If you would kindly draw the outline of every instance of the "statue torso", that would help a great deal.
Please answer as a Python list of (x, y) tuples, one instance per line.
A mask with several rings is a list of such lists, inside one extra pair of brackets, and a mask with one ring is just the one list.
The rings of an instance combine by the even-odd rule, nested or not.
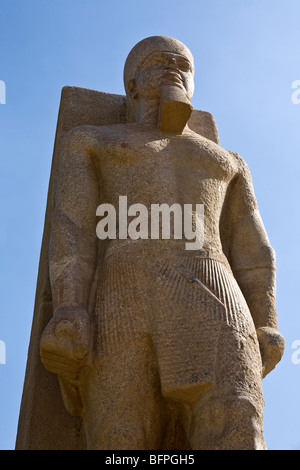
[(204, 248), (221, 250), (221, 244), (219, 232), (220, 217), (225, 197), (229, 183), (237, 172), (236, 163), (231, 154), (218, 145), (192, 132), (186, 135), (174, 136), (170, 134), (164, 134), (158, 129), (151, 129), (139, 124), (129, 124), (98, 128), (93, 128), (96, 135), (94, 151), (99, 170), (100, 192), (100, 203), (108, 203), (118, 208), (119, 196), (127, 196), (129, 205), (139, 203), (145, 205), (150, 212), (152, 204), (180, 204), (182, 208), (187, 204), (203, 204), (205, 225)]

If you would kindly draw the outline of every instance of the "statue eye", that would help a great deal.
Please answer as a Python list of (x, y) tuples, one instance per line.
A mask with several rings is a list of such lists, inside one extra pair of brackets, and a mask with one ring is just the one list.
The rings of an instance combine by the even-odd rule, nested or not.
[(142, 66), (143, 69), (148, 67), (150, 66), (154, 66), (161, 62), (160, 58), (157, 56), (153, 55), (146, 60)]
[(178, 58), (177, 64), (179, 68), (180, 66), (180, 69), (187, 71), (191, 71), (192, 69), (190, 62), (188, 60), (181, 58), (179, 60)]
[(160, 61), (158, 57), (153, 57), (151, 60), (150, 64), (152, 65), (156, 65), (160, 63)]

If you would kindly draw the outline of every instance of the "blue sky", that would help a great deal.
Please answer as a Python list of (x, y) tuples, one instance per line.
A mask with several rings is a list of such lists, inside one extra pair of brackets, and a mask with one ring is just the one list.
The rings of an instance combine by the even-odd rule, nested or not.
[(300, 449), (300, 364), (293, 363), (292, 354), (297, 352), (292, 348), (294, 341), (300, 340), (299, 278), (299, 178), (300, 174), (299, 145), (300, 104), (292, 104), (292, 83), (300, 78), (299, 44), (300, 40), (300, 4), (298, 0), (185, 0), (154, 0), (150, 2), (111, 0), (107, 2), (99, 0), (2, 0), (0, 8), (0, 79), (6, 83), (6, 104), (0, 104), (0, 192), (1, 216), (0, 229), (1, 289), (0, 340), (6, 344), (6, 364), (0, 364), (0, 449), (14, 449), (32, 318), (49, 177), (61, 87), (71, 85), (123, 94), (123, 64), (130, 49), (141, 39), (155, 34), (172, 36), (184, 42), (193, 52), (196, 68), (193, 107), (213, 113), (218, 125), (221, 145), (242, 155), (250, 167), (261, 214), (271, 242), (277, 254), (277, 307), (280, 330), (286, 339), (286, 351), (281, 363), (263, 382), (266, 405), (264, 427), (268, 449)]

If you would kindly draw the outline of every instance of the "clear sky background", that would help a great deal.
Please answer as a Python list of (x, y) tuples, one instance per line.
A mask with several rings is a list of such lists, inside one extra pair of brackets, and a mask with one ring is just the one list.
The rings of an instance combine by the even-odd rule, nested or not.
[(0, 449), (14, 449), (34, 304), (35, 291), (51, 161), (61, 90), (65, 84), (123, 94), (123, 65), (129, 51), (139, 40), (152, 35), (168, 35), (183, 41), (192, 51), (196, 65), (194, 107), (213, 113), (218, 125), (221, 145), (242, 155), (250, 167), (261, 214), (271, 242), (277, 254), (277, 305), (280, 330), (286, 339), (286, 348), (283, 360), (263, 382), (266, 405), (264, 427), (268, 449), (300, 449), (300, 365), (292, 361), (300, 357), (292, 346), (294, 342), (300, 340), (299, 302), (300, 278), (299, 273), (300, 257), (299, 186), (300, 177), (299, 145), (300, 105), (292, 103), (292, 83), (300, 78), (300, 0), (147, 0), (0, 0), (0, 79), (6, 83), (6, 104), (0, 104), (0, 264), (1, 268), (0, 339), (6, 344), (6, 364), (0, 364)]

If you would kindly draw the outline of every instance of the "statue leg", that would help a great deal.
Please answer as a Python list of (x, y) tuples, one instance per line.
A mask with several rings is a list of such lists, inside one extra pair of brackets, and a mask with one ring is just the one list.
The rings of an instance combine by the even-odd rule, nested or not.
[(216, 384), (194, 404), (192, 412), (193, 417), (190, 429), (190, 442), (193, 449), (256, 450), (262, 450), (266, 449), (263, 433), (263, 420), (264, 402), (262, 388), (262, 366), (257, 338), (255, 334), (243, 335), (224, 327), (218, 343), (218, 355), (216, 359)]
[(163, 398), (160, 391), (160, 384), (157, 365), (151, 341), (147, 335), (134, 342), (124, 345), (121, 351), (113, 356), (101, 361), (96, 361), (82, 392), (83, 404), (83, 411), (82, 416), (85, 428), (88, 449), (99, 450), (144, 450), (157, 449), (161, 446), (163, 419)]
[(192, 431), (190, 433), (190, 441), (192, 449), (197, 450), (265, 450), (266, 446), (264, 441), (262, 425), (262, 418), (258, 411), (255, 403), (251, 397), (240, 395), (233, 391), (228, 390), (220, 395), (216, 389), (213, 394), (204, 398), (193, 411)]

